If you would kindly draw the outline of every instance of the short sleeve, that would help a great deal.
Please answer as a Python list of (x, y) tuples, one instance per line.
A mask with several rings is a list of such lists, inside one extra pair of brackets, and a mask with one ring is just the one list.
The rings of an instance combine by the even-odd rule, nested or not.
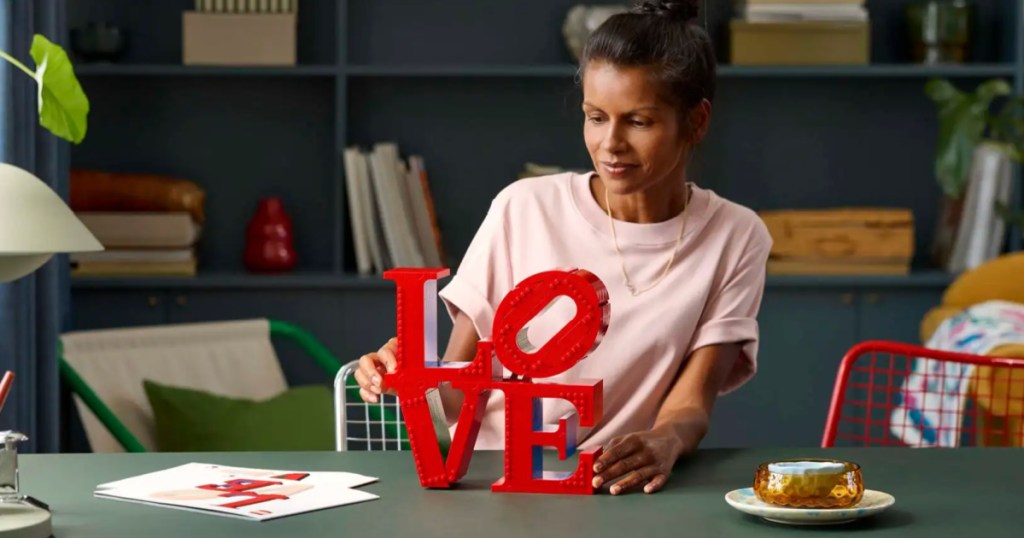
[(438, 294), (452, 320), (460, 310), (471, 319), (480, 338), (490, 338), (495, 313), (500, 300), (510, 291), (512, 278), (507, 227), (507, 200), (500, 194), (491, 204), (487, 213), (450, 281)]
[(710, 297), (692, 340), (691, 351), (710, 345), (732, 343), (742, 343), (742, 352), (720, 391), (723, 394), (733, 391), (748, 381), (756, 373), (759, 338), (759, 329), (757, 318), (764, 291), (766, 267), (772, 243), (771, 237), (762, 225), (754, 228), (740, 255), (726, 270), (726, 276), (721, 280), (722, 284)]

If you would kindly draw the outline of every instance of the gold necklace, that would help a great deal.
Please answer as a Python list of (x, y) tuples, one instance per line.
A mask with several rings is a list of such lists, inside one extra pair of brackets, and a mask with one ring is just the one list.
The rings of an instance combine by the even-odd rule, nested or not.
[(684, 206), (682, 212), (682, 222), (679, 234), (673, 247), (671, 254), (663, 272), (659, 278), (651, 285), (638, 291), (631, 281), (627, 273), (623, 256), (618, 245), (616, 234), (609, 201), (608, 189), (605, 187), (605, 199), (610, 228), (613, 238), (613, 244), (617, 255), (619, 259), (625, 286), (634, 297), (638, 296), (643, 293), (657, 286), (666, 276), (673, 262), (680, 243), (685, 231), (687, 210), (689, 205), (690, 186), (687, 182), (684, 197)]

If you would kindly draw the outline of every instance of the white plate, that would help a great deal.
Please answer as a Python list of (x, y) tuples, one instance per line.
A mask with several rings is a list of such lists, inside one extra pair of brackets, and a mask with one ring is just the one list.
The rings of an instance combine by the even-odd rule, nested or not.
[(870, 489), (866, 490), (860, 502), (850, 508), (818, 509), (790, 508), (772, 505), (761, 501), (755, 494), (751, 487), (734, 490), (726, 494), (725, 499), (731, 506), (742, 512), (761, 517), (772, 522), (795, 525), (818, 525), (846, 523), (876, 514), (892, 506), (896, 500), (890, 494)]

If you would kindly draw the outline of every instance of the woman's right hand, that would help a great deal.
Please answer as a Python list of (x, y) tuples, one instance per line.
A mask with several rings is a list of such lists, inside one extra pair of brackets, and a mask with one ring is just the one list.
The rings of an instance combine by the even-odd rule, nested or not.
[(361, 357), (354, 375), (360, 387), (360, 395), (364, 401), (371, 403), (378, 403), (381, 393), (395, 394), (392, 390), (383, 391), (383, 374), (394, 372), (397, 364), (396, 354), (397, 350), (397, 338), (393, 337), (375, 353), (369, 353)]

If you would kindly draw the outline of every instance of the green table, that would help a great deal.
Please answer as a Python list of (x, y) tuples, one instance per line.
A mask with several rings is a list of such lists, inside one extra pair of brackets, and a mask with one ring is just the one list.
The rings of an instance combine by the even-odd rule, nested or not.
[[(656, 494), (569, 496), (491, 493), (488, 486), (501, 475), (502, 452), (478, 452), (460, 488), (452, 490), (423, 490), (419, 485), (409, 452), (148, 454), (82, 454), (22, 455), (20, 460), (22, 489), (52, 505), (54, 534), (58, 538), (126, 536), (167, 537), (284, 536), (356, 536), (360, 537), (423, 536), (535, 536), (699, 537), (807, 536), (853, 530), (873, 536), (1020, 536), (1024, 523), (1021, 489), (1024, 482), (1024, 451), (1017, 449), (793, 449), (705, 450), (678, 466), (665, 490)], [(344, 470), (380, 477), (380, 482), (363, 487), (381, 496), (379, 500), (259, 523), (92, 497), (94, 485), (192, 461), (242, 466), (302, 470)], [(790, 527), (767, 522), (735, 511), (722, 499), (727, 491), (749, 485), (757, 463), (769, 459), (818, 456), (850, 459), (863, 464), (867, 487), (894, 494), (897, 504), (882, 514), (839, 527)]]

